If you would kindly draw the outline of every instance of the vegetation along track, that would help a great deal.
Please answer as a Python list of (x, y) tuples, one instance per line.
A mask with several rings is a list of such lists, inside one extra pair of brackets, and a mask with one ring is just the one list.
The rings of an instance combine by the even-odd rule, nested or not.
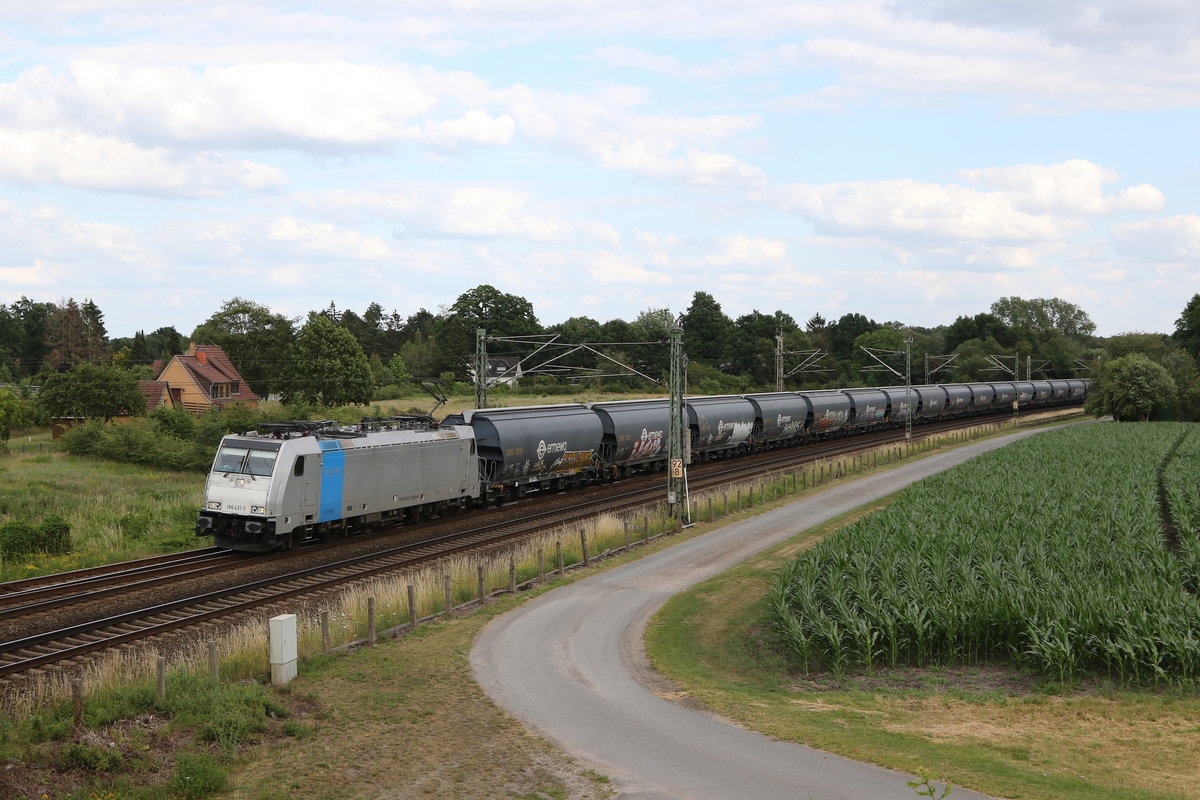
[[(638, 481), (628, 481), (624, 492), (603, 492), (592, 498), (579, 496), (568, 508), (532, 509), (517, 519), (504, 520), (419, 541), (208, 592), (49, 631), (40, 632), (0, 644), (0, 678), (9, 683), (30, 670), (75, 665), (101, 650), (218, 620), (223, 621), (301, 597), (311, 601), (347, 584), (414, 567), (439, 558), (495, 546), (548, 528), (585, 521), (600, 513), (620, 513), (662, 501), (661, 479), (652, 476)], [(180, 567), (179, 562), (138, 566), (106, 575), (81, 577), (67, 572), (44, 590), (70, 592), (73, 585), (84, 591), (22, 603), (0, 610), (0, 619), (34, 613), (62, 603), (79, 603), (122, 592), (168, 584), (200, 572), (208, 573), (246, 563), (262, 563), (263, 557), (247, 559), (241, 553), (226, 561), (210, 550), (175, 555), (220, 561), (210, 566)], [(735, 462), (714, 462), (694, 469), (693, 491), (796, 468), (823, 459), (839, 458), (904, 440), (903, 431), (887, 431), (800, 448), (776, 450)], [(923, 425), (919, 438), (961, 427), (973, 427), (989, 420), (974, 418), (965, 425), (962, 421)], [(30, 587), (7, 597), (40, 591)], [(126, 574), (125, 587), (113, 583)], [(101, 588), (92, 582), (109, 580), (110, 584)]]

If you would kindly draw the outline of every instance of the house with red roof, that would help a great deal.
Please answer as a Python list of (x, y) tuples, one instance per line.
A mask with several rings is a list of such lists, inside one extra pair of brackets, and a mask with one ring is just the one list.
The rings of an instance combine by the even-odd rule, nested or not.
[(170, 402), (198, 416), (211, 408), (218, 408), (239, 403), (256, 409), (260, 399), (247, 385), (222, 348), (214, 345), (199, 345), (192, 343), (186, 353), (174, 356), (161, 372), (156, 382), (166, 384)]

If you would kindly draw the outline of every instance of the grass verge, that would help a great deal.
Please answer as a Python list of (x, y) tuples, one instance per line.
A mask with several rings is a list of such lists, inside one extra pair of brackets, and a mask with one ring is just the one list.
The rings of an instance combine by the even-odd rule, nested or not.
[(1046, 684), (1008, 670), (984, 668), (887, 670), (835, 680), (823, 675), (795, 675), (757, 636), (763, 594), (772, 569), (848, 522), (844, 518), (812, 530), (672, 599), (648, 626), (646, 640), (652, 664), (679, 685), (686, 695), (738, 724), (784, 740), (798, 742), (914, 774), (924, 769), (949, 781), (1000, 797), (1057, 800), (1200, 798), (1200, 766), (1194, 756), (1200, 730), (1200, 698), (1181, 694), (1115, 691), (1101, 684), (1065, 687)]

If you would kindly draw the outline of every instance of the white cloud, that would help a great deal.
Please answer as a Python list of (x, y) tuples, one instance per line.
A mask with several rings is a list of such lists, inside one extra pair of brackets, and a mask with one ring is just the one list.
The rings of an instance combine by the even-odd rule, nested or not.
[(609, 169), (628, 172), (657, 181), (707, 187), (762, 188), (768, 181), (764, 171), (730, 154), (717, 151), (713, 148), (725, 145), (762, 124), (758, 115), (647, 115), (638, 111), (647, 101), (645, 90), (628, 87), (612, 87), (591, 96), (532, 91), (525, 87), (514, 87), (503, 94), (523, 133), (537, 143), (583, 155)]
[(460, 186), (408, 183), (390, 192), (352, 192), (342, 191), (320, 192), (302, 196), (302, 204), (313, 213), (352, 213), (357, 216), (369, 216), (404, 225), (407, 230), (428, 236), (510, 239), (536, 241), (563, 241), (580, 236), (612, 244), (619, 241), (619, 234), (611, 225), (597, 220), (576, 220), (566, 219), (540, 207), (534, 195), (496, 186)]
[(54, 286), (61, 278), (62, 274), (48, 267), (42, 262), (35, 259), (31, 265), (25, 266), (0, 266), (0, 284), (13, 289), (19, 289), (25, 287), (35, 287)]
[(274, 190), (287, 184), (284, 172), (272, 166), (228, 158), (219, 154), (208, 152), (191, 155), (180, 155), (161, 147), (143, 148), (121, 139), (78, 132), (36, 132), (0, 130), (0, 178), (27, 184), (51, 184), (91, 190), (172, 196), (214, 196), (233, 190)]
[(1118, 252), (1125, 256), (1148, 262), (1165, 262), (1169, 264), (1188, 263), (1194, 268), (1200, 261), (1200, 215), (1184, 214), (1170, 217), (1122, 223), (1113, 226), (1110, 233)]
[(982, 169), (961, 170), (956, 174), (969, 182), (1004, 191), (1015, 206), (1034, 213), (1047, 212), (1078, 214), (1106, 214), (1120, 210), (1155, 212), (1162, 210), (1165, 200), (1161, 192), (1153, 186), (1143, 185), (1126, 188), (1116, 195), (1104, 196), (1102, 185), (1120, 180), (1116, 173), (1085, 160), (1074, 159), (1059, 164), (1047, 165), (1030, 164)]
[(727, 266), (731, 265), (754, 266), (766, 269), (767, 265), (775, 265), (785, 261), (787, 256), (787, 247), (784, 242), (758, 237), (751, 237), (742, 235), (719, 238), (716, 243), (718, 252), (702, 258), (699, 262), (706, 266)]
[(819, 232), (846, 235), (867, 235), (904, 240), (993, 241), (1040, 241), (1059, 240), (1080, 228), (1077, 224), (1019, 210), (1011, 199), (999, 193), (986, 193), (953, 184), (937, 185), (910, 180), (838, 183), (821, 186), (795, 185), (784, 187), (779, 191), (781, 205), (812, 220)]
[(373, 260), (388, 258), (391, 254), (389, 247), (379, 238), (364, 235), (356, 231), (340, 228), (328, 223), (320, 223), (298, 220), (291, 217), (282, 217), (273, 221), (268, 227), (268, 237), (272, 240), (292, 243), (302, 251), (314, 255), (330, 255), (343, 258)]
[(280, 148), (377, 148), (407, 141), (430, 141), (441, 148), (506, 142), (512, 131), (512, 119), (492, 117), (475, 106), (489, 101), (486, 83), (465, 73), (440, 73), (430, 69), (354, 64), (345, 61), (319, 62), (251, 63), (208, 67), (199, 72), (180, 67), (130, 67), (94, 60), (79, 60), (57, 74), (42, 68), (22, 72), (14, 82), (0, 86), (0, 118), (15, 126), (38, 129), (80, 127), (135, 141), (203, 147)]

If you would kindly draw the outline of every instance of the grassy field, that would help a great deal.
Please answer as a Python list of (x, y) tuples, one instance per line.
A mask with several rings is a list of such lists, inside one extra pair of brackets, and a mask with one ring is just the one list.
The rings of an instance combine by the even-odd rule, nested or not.
[(204, 475), (193, 473), (168, 473), (128, 465), (71, 457), (61, 453), (45, 434), (31, 440), (10, 441), (10, 456), (0, 456), (0, 520), (17, 519), (36, 524), (50, 514), (58, 514), (70, 524), (73, 553), (63, 556), (32, 555), (15, 563), (0, 564), (0, 581), (124, 560), (142, 555), (188, 549), (206, 544), (192, 535), (196, 514), (202, 503)]
[[(692, 697), (737, 723), (788, 741), (797, 741), (889, 767), (916, 773), (922, 767), (955, 783), (998, 796), (1046, 800), (1200, 798), (1200, 765), (1195, 756), (1200, 734), (1200, 702), (1193, 683), (1157, 691), (1119, 688), (1107, 679), (1074, 680), (1067, 685), (1017, 669), (980, 663), (956, 666), (846, 668), (837, 676), (830, 672), (805, 673), (773, 646), (763, 623), (768, 590), (780, 566), (819, 545), (848, 522), (844, 520), (814, 531), (671, 600), (646, 633), (652, 662)], [(869, 523), (876, 515), (867, 515), (858, 525)]]

